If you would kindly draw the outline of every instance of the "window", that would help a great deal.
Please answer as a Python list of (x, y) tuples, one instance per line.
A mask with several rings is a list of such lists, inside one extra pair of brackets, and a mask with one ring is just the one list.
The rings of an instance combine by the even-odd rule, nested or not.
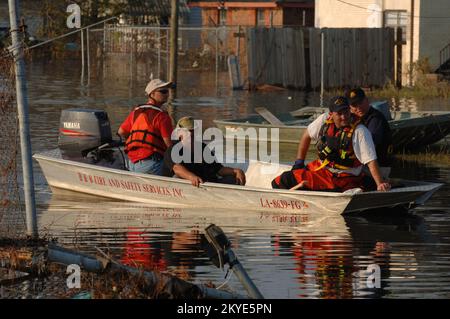
[(256, 25), (259, 26), (265, 26), (265, 10), (261, 9), (257, 9), (256, 21)]
[[(405, 45), (407, 37), (407, 28), (408, 20), (407, 11), (391, 10), (387, 11), (384, 11), (384, 26), (387, 27), (391, 27), (395, 29), (395, 30), (399, 27), (403, 28), (402, 29), (402, 41)], [(395, 35), (396, 37), (396, 32)]]

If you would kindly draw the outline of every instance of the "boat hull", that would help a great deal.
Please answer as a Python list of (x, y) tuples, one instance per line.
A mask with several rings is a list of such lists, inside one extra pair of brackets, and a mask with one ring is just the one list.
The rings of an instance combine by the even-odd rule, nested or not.
[[(392, 133), (394, 152), (400, 152), (404, 150), (412, 150), (424, 147), (438, 142), (446, 137), (450, 132), (450, 113), (446, 112), (417, 112), (413, 113), (407, 112), (392, 112), (394, 119), (389, 122)], [(301, 125), (291, 124), (280, 126), (273, 125), (266, 123), (262, 123), (262, 118), (258, 116), (251, 116), (247, 118), (236, 120), (214, 120), (215, 125), (223, 132), (225, 137), (235, 139), (236, 132), (253, 128), (256, 130), (257, 138), (260, 141), (272, 142), (270, 138), (272, 129), (278, 130), (280, 144), (289, 144), (298, 145), (301, 137), (305, 131), (309, 120), (300, 120)], [(262, 128), (267, 130), (267, 137), (261, 137), (258, 133)], [(315, 150), (315, 143), (310, 144), (310, 150)], [(281, 118), (287, 118), (288, 114), (284, 114)], [(237, 139), (241, 139), (243, 135), (237, 135)], [(295, 121), (290, 122), (295, 124)]]
[(198, 188), (191, 185), (191, 183), (185, 180), (131, 172), (49, 157), (44, 155), (35, 155), (34, 158), (38, 161), (50, 187), (56, 192), (60, 189), (127, 201), (147, 203), (160, 207), (176, 207), (187, 208), (191, 207), (222, 208), (233, 210), (246, 210), (292, 212), (309, 212), (320, 211), (339, 214), (344, 212), (346, 207), (351, 200), (351, 196), (343, 196), (339, 193), (303, 192), (296, 192), (284, 190), (276, 190), (234, 185), (229, 185), (213, 183), (204, 183)]
[[(197, 207), (217, 209), (295, 213), (310, 213), (319, 212), (327, 214), (339, 214), (383, 207), (408, 206), (423, 204), (442, 184), (429, 183), (409, 182), (402, 187), (388, 192), (348, 193), (304, 191), (276, 190), (267, 187), (267, 182), (262, 187), (257, 187), (249, 181), (251, 186), (228, 185), (213, 183), (205, 183), (198, 187), (192, 186), (189, 181), (176, 178), (163, 177), (147, 174), (142, 174), (63, 159), (49, 154), (37, 154), (33, 157), (38, 161), (50, 187), (55, 191), (60, 189), (126, 201), (146, 203), (159, 207), (168, 207), (193, 208)], [(284, 170), (282, 164), (279, 169)]]

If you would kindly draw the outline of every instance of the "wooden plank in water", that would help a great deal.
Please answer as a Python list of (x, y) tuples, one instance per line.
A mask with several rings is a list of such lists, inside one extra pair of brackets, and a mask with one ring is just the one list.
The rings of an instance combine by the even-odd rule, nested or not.
[(229, 73), (231, 85), (232, 89), (240, 89), (242, 88), (240, 76), (239, 64), (237, 56), (233, 55), (229, 55), (227, 60), (228, 64)]
[(270, 112), (270, 111), (263, 107), (257, 107), (256, 106), (255, 111), (259, 114), (271, 124), (274, 125), (280, 126), (284, 126), (284, 123), (280, 121), (277, 117)]

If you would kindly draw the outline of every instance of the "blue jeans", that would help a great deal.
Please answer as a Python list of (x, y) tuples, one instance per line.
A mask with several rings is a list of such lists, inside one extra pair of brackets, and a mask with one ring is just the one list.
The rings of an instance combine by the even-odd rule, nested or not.
[(157, 175), (161, 175), (162, 173), (163, 159), (159, 154), (157, 155), (154, 154), (149, 157), (138, 161), (134, 163), (128, 159), (128, 163), (129, 171), (139, 173), (145, 173)]

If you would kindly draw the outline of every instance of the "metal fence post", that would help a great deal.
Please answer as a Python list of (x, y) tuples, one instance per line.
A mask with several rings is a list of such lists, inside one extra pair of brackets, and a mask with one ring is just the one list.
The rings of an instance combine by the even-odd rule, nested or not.
[(90, 46), (89, 33), (90, 31), (88, 27), (86, 30), (86, 39), (87, 53), (86, 51), (87, 57), (87, 84), (89, 87), (90, 83)]
[(84, 29), (82, 29), (80, 30), (81, 34), (81, 69), (82, 67), (81, 74), (81, 84), (84, 85), (85, 60), (84, 40)]
[(21, 154), (23, 172), (24, 188), (26, 211), (27, 234), (33, 237), (38, 237), (38, 232), (36, 214), (35, 196), (33, 170), (32, 168), (31, 145), (29, 129), (29, 123), (28, 104), (26, 82), (24, 63), (23, 57), (22, 36), (18, 26), (18, 0), (9, 0), (9, 12), (12, 43), (12, 51), (14, 56), (15, 64), (16, 89), (20, 136)]
[(219, 60), (218, 45), (218, 28), (217, 26), (215, 30), (216, 38), (215, 49), (216, 67), (215, 79), (216, 85), (216, 89), (218, 89), (218, 75), (219, 63), (218, 58)]

